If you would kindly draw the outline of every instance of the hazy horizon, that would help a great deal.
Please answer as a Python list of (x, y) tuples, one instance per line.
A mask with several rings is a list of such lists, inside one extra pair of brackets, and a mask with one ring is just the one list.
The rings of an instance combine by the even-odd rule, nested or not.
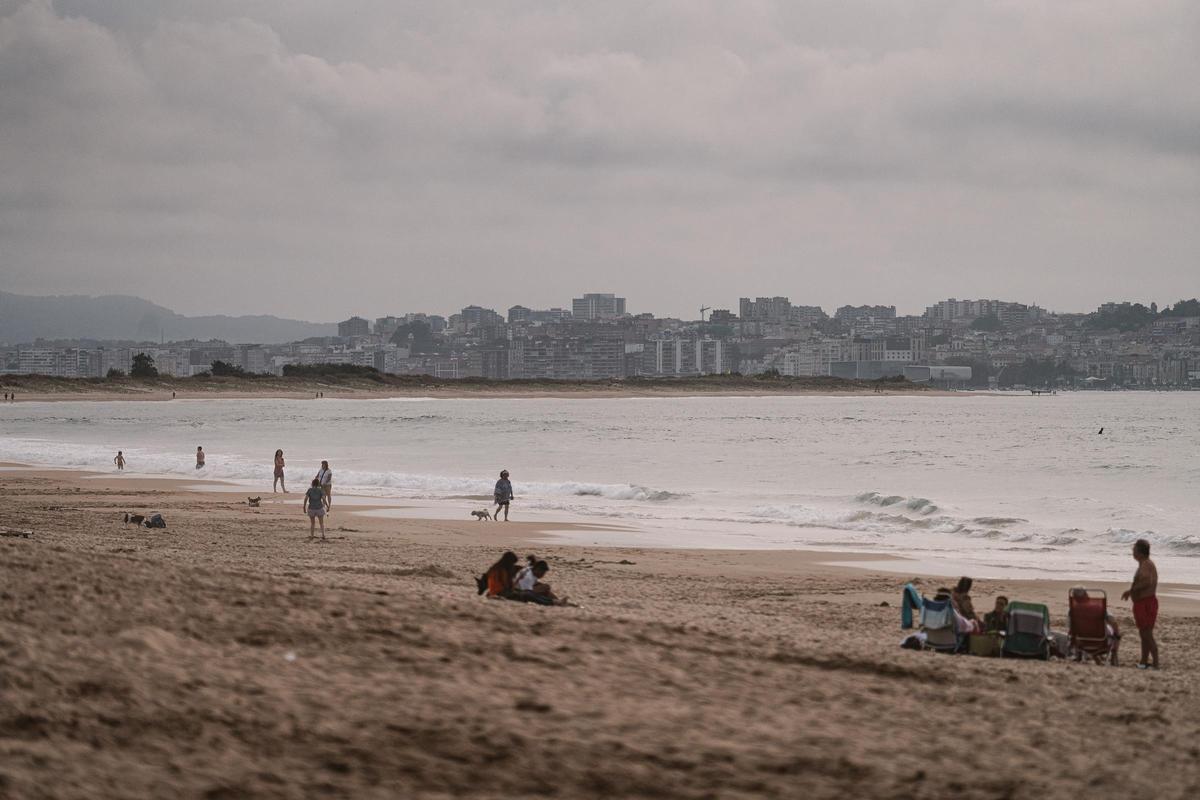
[(739, 296), (784, 295), (803, 305), (892, 304), (909, 315), (944, 297), (1010, 299), (1064, 312), (1086, 312), (1111, 299), (1166, 304), (1196, 296), (1200, 225), (1200, 6), (1182, 1), (1129, 4), (780, 2), (537, 3), (291, 2), (0, 0), (0, 235), (0, 290), (32, 295), (134, 295), (186, 314), (264, 314), (322, 322), (418, 311), (448, 314), (466, 305), (563, 307), (584, 291), (626, 296), (629, 312), (695, 318), (700, 305), (735, 309)]
[[(201, 310), (183, 316), (192, 317), (235, 317), (274, 316), (281, 319), (314, 324), (335, 324), (356, 315), (372, 322), (381, 317), (414, 313), (423, 313), (448, 317), (461, 311), (462, 307), (449, 308), (414, 308), (394, 309), (376, 314), (356, 311), (337, 318), (321, 319), (291, 318), (265, 311), (250, 311), (234, 314), (218, 310)], [(1140, 303), (1148, 307), (1155, 301), (1160, 309), (1168, 308), (1177, 302), (1195, 299), (1182, 297), (1167, 301), (1161, 301), (1139, 298), (1124, 298), (1112, 297), (1105, 301)], [(699, 319), (699, 308), (693, 310), (693, 314), (672, 315), (659, 312), (655, 309), (638, 308), (628, 312), (632, 315), (649, 312), (661, 317), (674, 317), (686, 320)], [(939, 297), (918, 308), (907, 309), (897, 306), (897, 316), (922, 316), (927, 306), (950, 298)], [(152, 303), (181, 314), (167, 303), (148, 297), (116, 293), (106, 296), (115, 297), (130, 297)], [(1059, 308), (1046, 308), (1049, 312), (1057, 314), (1089, 314), (1096, 311), (1095, 307), (1083, 309)], [(958, 296), (958, 300), (995, 299), (1016, 302), (1026, 302), (1020, 298), (1003, 297), (985, 298)], [(72, 295), (67, 292), (54, 295), (40, 295), (35, 297), (81, 297), (95, 299), (106, 295)], [(823, 306), (823, 310), (832, 317), (837, 308), (843, 305), (863, 305), (847, 301), (835, 305)], [(738, 310), (738, 297), (729, 302), (712, 308), (724, 308), (736, 314)], [(557, 307), (570, 310), (571, 303), (569, 298), (561, 303), (548, 305), (544, 308)], [(516, 303), (495, 307), (491, 309), (503, 315)], [(5, 292), (4, 288), (0, 286), (0, 293)], [(711, 308), (706, 308), (706, 314), (710, 312)]]

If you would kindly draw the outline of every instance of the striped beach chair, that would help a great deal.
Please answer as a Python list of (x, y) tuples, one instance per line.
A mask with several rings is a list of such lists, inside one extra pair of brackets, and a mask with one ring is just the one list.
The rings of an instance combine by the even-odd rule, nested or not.
[(958, 634), (954, 609), (949, 599), (931, 599), (925, 598), (922, 605), (920, 620), (921, 628), (926, 637), (925, 642), (926, 647), (941, 652), (956, 653), (963, 647), (963, 638)]
[(1048, 607), (1042, 604), (1013, 601), (1008, 604), (1009, 623), (1003, 646), (1002, 656), (1048, 659), (1050, 654), (1050, 617)]

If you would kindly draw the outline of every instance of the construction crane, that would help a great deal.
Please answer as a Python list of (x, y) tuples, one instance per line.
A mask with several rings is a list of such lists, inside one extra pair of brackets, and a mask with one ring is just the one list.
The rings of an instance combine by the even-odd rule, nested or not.
[(700, 306), (700, 317), (702, 322), (705, 321), (704, 315), (707, 311), (711, 310), (711, 307)]

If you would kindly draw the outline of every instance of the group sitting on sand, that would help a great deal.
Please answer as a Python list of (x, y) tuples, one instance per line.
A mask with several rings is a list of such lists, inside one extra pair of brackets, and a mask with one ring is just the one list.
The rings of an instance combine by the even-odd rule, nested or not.
[[(1122, 635), (1118, 621), (1108, 608), (1103, 591), (1095, 598), (1083, 586), (1070, 589), (1068, 618), (1069, 636), (1049, 631), (1049, 616), (1043, 605), (1045, 638), (1049, 639), (1046, 652), (1081, 661), (1086, 657), (1099, 664), (1106, 660), (1113, 666), (1118, 666), (1118, 652)], [(941, 613), (945, 614), (945, 602), (949, 601), (954, 631), (963, 642), (966, 637), (994, 634), (1004, 635), (1010, 629), (1010, 609), (1007, 597), (997, 596), (993, 610), (979, 618), (971, 596), (974, 581), (969, 577), (961, 577), (954, 589), (940, 588), (931, 601), (922, 601), (911, 584), (906, 587), (903, 598), (902, 627), (911, 627), (911, 608), (942, 602)], [(1158, 649), (1154, 634), (1158, 609), (1157, 590), (1158, 576), (1156, 567), (1150, 556), (1150, 542), (1140, 538), (1132, 547), (1132, 556), (1139, 565), (1129, 589), (1122, 593), (1121, 600), (1132, 601), (1132, 612), (1141, 642), (1141, 657), (1137, 665), (1138, 669), (1159, 669)]]
[(518, 567), (519, 558), (513, 551), (507, 551), (477, 580), (478, 594), (485, 594), (490, 598), (503, 599), (547, 605), (569, 605), (568, 597), (558, 597), (544, 579), (549, 570), (547, 562), (529, 554), (526, 566)]

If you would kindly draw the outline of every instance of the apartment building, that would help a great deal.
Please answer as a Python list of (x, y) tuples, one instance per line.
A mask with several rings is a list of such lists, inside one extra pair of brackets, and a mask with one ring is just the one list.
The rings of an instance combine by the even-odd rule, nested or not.
[(572, 302), (572, 316), (579, 320), (602, 320), (619, 318), (626, 314), (626, 299), (612, 294), (590, 293), (578, 298), (574, 298)]

